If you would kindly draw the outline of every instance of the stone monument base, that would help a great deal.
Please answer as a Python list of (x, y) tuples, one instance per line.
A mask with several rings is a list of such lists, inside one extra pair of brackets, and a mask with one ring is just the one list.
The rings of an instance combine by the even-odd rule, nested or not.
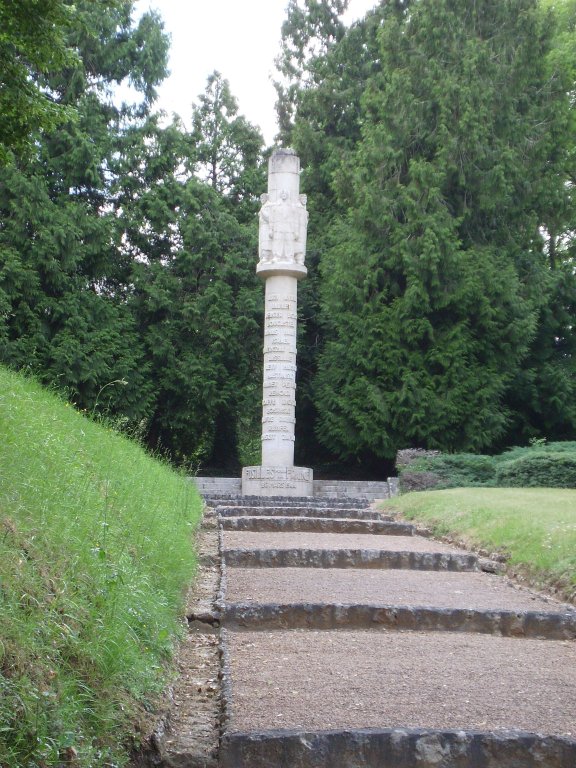
[(313, 470), (309, 468), (278, 466), (253, 466), (244, 468), (242, 472), (242, 495), (251, 496), (276, 496), (299, 497), (313, 496)]

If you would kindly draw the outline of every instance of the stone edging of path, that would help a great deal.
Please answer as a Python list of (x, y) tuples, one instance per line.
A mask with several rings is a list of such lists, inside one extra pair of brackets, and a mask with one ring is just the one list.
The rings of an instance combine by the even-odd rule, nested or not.
[(576, 638), (576, 613), (552, 613), (531, 611), (481, 610), (454, 608), (435, 608), (419, 606), (307, 603), (277, 604), (225, 603), (221, 592), (221, 619), (227, 628), (236, 630), (265, 631), (276, 629), (311, 629), (315, 630), (362, 629), (469, 632), (515, 637), (561, 640), (571, 640)]
[(315, 507), (329, 507), (334, 508), (339, 507), (363, 509), (369, 509), (373, 501), (366, 498), (342, 497), (337, 498), (325, 497), (290, 497), (272, 496), (268, 497), (241, 495), (214, 495), (206, 494), (204, 500), (206, 505), (215, 509), (221, 506), (251, 506), (258, 507), (279, 506), (288, 507), (313, 505)]
[(391, 522), (397, 522), (393, 516), (382, 514), (375, 510), (370, 509), (339, 507), (327, 507), (319, 508), (295, 506), (291, 507), (282, 506), (274, 507), (240, 506), (217, 506), (216, 511), (218, 516), (222, 518), (237, 517), (283, 517), (337, 519), (369, 520)]
[(427, 552), (403, 552), (355, 549), (324, 550), (295, 548), (287, 549), (222, 549), (222, 560), (227, 566), (248, 567), (296, 567), (319, 568), (360, 568), (465, 571), (475, 571), (479, 569), (477, 556), (472, 554), (433, 553)]
[[(273, 730), (254, 733), (231, 732), (224, 735), (220, 749), (220, 768), (268, 768), (273, 765), (303, 768), (348, 768), (353, 765), (357, 768), (371, 768), (376, 765), (383, 768), (436, 768), (440, 765), (449, 765), (453, 768), (498, 768), (515, 765), (525, 768), (572, 768), (576, 763), (576, 742), (567, 739), (514, 731), (481, 732), (471, 731), (444, 731), (420, 729), (359, 729), (314, 732)], [(224, 695), (229, 696), (230, 692), (228, 686)]]
[(347, 519), (316, 517), (291, 517), (257, 516), (252, 517), (240, 516), (238, 517), (221, 517), (220, 524), (222, 529), (230, 531), (287, 532), (342, 533), (411, 536), (415, 533), (413, 524), (366, 519)]

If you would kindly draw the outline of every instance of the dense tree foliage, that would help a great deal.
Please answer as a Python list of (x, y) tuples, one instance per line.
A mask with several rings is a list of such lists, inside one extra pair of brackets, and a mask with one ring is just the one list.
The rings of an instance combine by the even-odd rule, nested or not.
[[(221, 468), (238, 469), (238, 424), (254, 423), (260, 405), (246, 393), (253, 393), (254, 376), (261, 366), (260, 320), (262, 312), (262, 290), (255, 277), (256, 229), (254, 219), (258, 197), (252, 190), (264, 184), (258, 162), (262, 140), (256, 129), (245, 146), (230, 139), (225, 153), (219, 145), (215, 174), (205, 184), (201, 179), (205, 169), (203, 158), (208, 145), (183, 132), (178, 124), (162, 129), (155, 118), (131, 132), (132, 149), (123, 159), (124, 167), (119, 167), (117, 203), (125, 247), (131, 255), (133, 289), (129, 304), (137, 320), (146, 353), (154, 395), (148, 425), (148, 442), (161, 446), (180, 461), (186, 458)], [(223, 117), (220, 131), (229, 131), (230, 125)]]
[[(102, 403), (113, 397), (118, 410), (135, 419), (146, 413), (149, 389), (134, 320), (124, 300), (131, 266), (124, 257), (112, 201), (110, 164), (121, 150), (122, 122), (132, 119), (130, 108), (115, 108), (109, 95), (113, 83), (128, 79), (144, 93), (145, 101), (154, 97), (154, 86), (164, 77), (167, 42), (157, 16), (144, 16), (136, 28), (130, 20), (131, 3), (81, 3), (75, 5), (75, 22), (68, 31), (65, 44), (76, 53), (73, 60), (45, 76), (53, 98), (75, 117), (51, 131), (35, 135), (36, 151), (5, 168), (0, 179), (0, 303), (3, 321), (0, 326), (1, 358), (15, 367), (25, 367), (63, 388), (80, 408), (94, 409), (103, 387), (107, 387)], [(127, 383), (109, 386), (114, 381)]]
[[(167, 39), (157, 14), (144, 14), (136, 25), (132, 20), (132, 1), (111, 3), (78, 2), (63, 43), (75, 56), (44, 76), (56, 107), (65, 106), (73, 117), (54, 129), (34, 134), (35, 150), (3, 170), (0, 177), (0, 359), (16, 368), (25, 368), (65, 390), (77, 407), (116, 418), (138, 430), (150, 446), (168, 452), (175, 460), (238, 467), (238, 422), (251, 427), (256, 420), (257, 400), (250, 396), (260, 364), (258, 353), (261, 291), (254, 274), (256, 244), (255, 211), (264, 180), (261, 160), (262, 136), (240, 115), (226, 80), (213, 74), (193, 116), (194, 129), (189, 135), (178, 121), (165, 127), (151, 110), (156, 86), (166, 74)], [(129, 81), (140, 95), (140, 102), (118, 106), (112, 95), (116, 84)]]
[(308, 383), (320, 441), (344, 458), (393, 457), (397, 448), (410, 444), (454, 450), (478, 450), (532, 436), (564, 437), (574, 434), (575, 363), (573, 354), (574, 270), (566, 225), (573, 210), (567, 166), (571, 153), (570, 64), (558, 64), (554, 17), (530, 0), (510, 2), (423, 1), (383, 4), (309, 63), (315, 76), (295, 84), (297, 109), (294, 122), (285, 135), (307, 163), (306, 187), (312, 202), (310, 245), (320, 251), (319, 301), (322, 323), (316, 329), (318, 371)]
[(73, 20), (74, 8), (63, 0), (0, 0), (0, 165), (8, 160), (11, 149), (20, 153), (29, 147), (32, 132), (40, 128), (50, 128), (71, 115), (63, 106), (57, 104), (43, 82), (43, 75), (52, 70), (72, 63), (75, 57), (66, 42), (65, 36)]
[(546, 191), (548, 208), (544, 221), (545, 251), (547, 258), (546, 299), (541, 308), (537, 330), (528, 355), (507, 397), (512, 413), (511, 433), (517, 443), (533, 436), (572, 439), (576, 433), (576, 247), (574, 224), (576, 169), (576, 157), (574, 139), (576, 132), (576, 112), (573, 107), (573, 96), (576, 79), (576, 1), (568, 0), (553, 4), (545, 0), (543, 6), (549, 31), (553, 36), (553, 42), (545, 61), (550, 78), (570, 94), (572, 109), (566, 109), (566, 102), (556, 116), (556, 123), (550, 122), (550, 163), (561, 181), (558, 195), (551, 185)]
[[(576, 436), (576, 288), (574, 243), (576, 0), (478, 0), (406, 0), (382, 3), (349, 28), (342, 21), (348, 0), (289, 0), (278, 65), (279, 142), (295, 147), (304, 167), (302, 187), (309, 197), (308, 279), (300, 284), (296, 462), (306, 465), (360, 466), (364, 472), (385, 472), (397, 449), (411, 445), (462, 451), (487, 451), (533, 438), (566, 439)], [(262, 135), (240, 114), (226, 78), (214, 71), (193, 109), (191, 130), (152, 111), (157, 87), (166, 73), (167, 37), (155, 12), (133, 21), (133, 0), (42, 0), (15, 4), (0, 1), (0, 106), (5, 117), (0, 133), (0, 189), (0, 360), (64, 389), (77, 406), (136, 428), (151, 447), (166, 451), (175, 461), (230, 472), (259, 459), (254, 453), (260, 430), (262, 286), (255, 276), (258, 198), (266, 186)], [(113, 91), (119, 83), (131, 83), (138, 95), (133, 103), (119, 105)]]

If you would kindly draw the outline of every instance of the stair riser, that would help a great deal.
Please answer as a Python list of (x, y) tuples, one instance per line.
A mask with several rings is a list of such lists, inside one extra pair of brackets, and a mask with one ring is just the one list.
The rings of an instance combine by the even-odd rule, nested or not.
[(219, 517), (237, 517), (248, 516), (257, 517), (261, 516), (268, 517), (327, 518), (372, 520), (383, 521), (393, 521), (392, 517), (384, 515), (372, 510), (327, 507), (323, 508), (313, 507), (265, 507), (227, 506), (218, 506), (215, 511)]
[(269, 768), (273, 766), (297, 766), (301, 768), (414, 768), (439, 768), (444, 765), (453, 768), (572, 768), (576, 765), (576, 742), (556, 737), (547, 737), (519, 732), (491, 733), (464, 731), (434, 731), (406, 729), (360, 730), (312, 732), (269, 731), (260, 733), (230, 733), (223, 736), (220, 753), (220, 768)]
[(345, 533), (350, 534), (392, 535), (412, 536), (414, 532), (414, 526), (407, 524), (383, 521), (365, 520), (345, 520), (337, 519), (282, 517), (228, 517), (221, 518), (220, 524), (223, 530), (232, 531), (275, 532)]
[(405, 569), (442, 571), (471, 571), (478, 570), (478, 560), (475, 555), (465, 554), (460, 555), (441, 553), (400, 552), (354, 549), (330, 550), (298, 549), (228, 549), (223, 551), (223, 558), (225, 565), (233, 567), (295, 567), (318, 568), (372, 568)]
[(274, 506), (302, 506), (318, 508), (335, 507), (356, 508), (365, 509), (369, 508), (371, 503), (370, 499), (346, 498), (337, 499), (333, 498), (299, 497), (265, 497), (233, 496), (222, 494), (204, 494), (203, 498), (209, 506), (222, 505), (231, 505), (261, 507)]
[(332, 630), (339, 629), (373, 629), (429, 631), (472, 632), (505, 636), (557, 640), (571, 640), (576, 638), (576, 615), (537, 612), (481, 611), (463, 609), (441, 609), (422, 607), (394, 606), (345, 605), (299, 603), (295, 604), (225, 604), (220, 617), (223, 624), (229, 629), (263, 630), (288, 629)]

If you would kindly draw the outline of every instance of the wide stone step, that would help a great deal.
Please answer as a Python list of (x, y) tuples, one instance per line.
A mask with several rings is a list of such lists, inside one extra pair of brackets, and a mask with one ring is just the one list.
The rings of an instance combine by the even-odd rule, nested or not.
[(396, 551), (369, 549), (327, 549), (293, 548), (280, 549), (268, 548), (263, 549), (251, 548), (236, 549), (229, 548), (222, 551), (222, 559), (227, 566), (255, 568), (284, 568), (288, 567), (305, 568), (408, 569), (434, 571), (442, 570), (453, 571), (469, 571), (478, 569), (478, 558), (472, 554), (454, 554), (439, 552)]
[(461, 554), (464, 550), (426, 537), (411, 535), (395, 535), (356, 533), (268, 531), (235, 531), (221, 530), (221, 549), (313, 549), (336, 550), (349, 549), (433, 552)]
[(225, 603), (220, 618), (225, 628), (238, 630), (265, 631), (281, 629), (304, 629), (325, 630), (348, 629), (370, 629), (464, 632), (492, 634), (507, 637), (518, 637), (557, 640), (574, 640), (576, 636), (576, 614), (568, 614), (537, 612), (522, 612), (499, 610), (483, 611), (471, 609), (445, 609), (417, 606), (353, 605), (314, 603), (273, 604)]
[(223, 632), (223, 692), (225, 715), (220, 760), (223, 768), (261, 768), (273, 766), (295, 766), (307, 768), (506, 768), (574, 768), (576, 757), (574, 714), (576, 710), (576, 646), (575, 642), (506, 637), (464, 632), (377, 632), (364, 630), (320, 631), (310, 630)]
[(319, 569), (292, 568), (276, 569), (272, 572), (264, 569), (237, 568), (222, 571), (226, 601), (234, 603), (265, 603), (290, 604), (302, 602), (330, 604), (420, 606), (436, 608), (549, 612), (576, 614), (576, 608), (518, 586), (497, 575), (478, 572), (434, 572), (389, 570)]
[(259, 507), (249, 506), (216, 506), (216, 514), (221, 517), (259, 516), (274, 517), (287, 517), (342, 518), (393, 521), (393, 517), (371, 509), (338, 507), (327, 506), (323, 507), (299, 506)]
[(271, 506), (275, 507), (282, 506), (286, 507), (297, 506), (304, 506), (314, 508), (339, 507), (367, 509), (371, 504), (371, 500), (363, 498), (346, 497), (342, 498), (302, 497), (266, 497), (244, 496), (234, 496), (223, 494), (203, 494), (204, 500), (209, 506), (222, 505), (228, 506), (232, 505), (262, 507)]
[(411, 536), (414, 532), (414, 526), (410, 524), (377, 520), (293, 517), (274, 517), (257, 516), (253, 517), (222, 517), (219, 522), (223, 530), (230, 531), (277, 532), (303, 532), (354, 534), (359, 534)]

